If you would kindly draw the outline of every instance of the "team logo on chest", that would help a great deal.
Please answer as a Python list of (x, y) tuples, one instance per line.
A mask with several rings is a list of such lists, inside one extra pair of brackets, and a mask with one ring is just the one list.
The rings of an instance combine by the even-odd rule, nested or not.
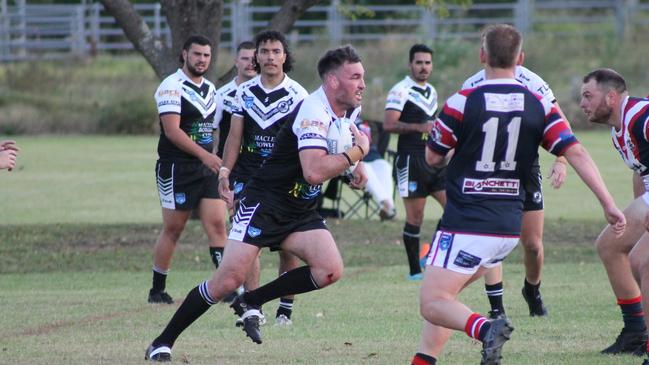
[(246, 108), (250, 108), (253, 107), (254, 103), (254, 98), (249, 96), (243, 96), (243, 98), (245, 105)]

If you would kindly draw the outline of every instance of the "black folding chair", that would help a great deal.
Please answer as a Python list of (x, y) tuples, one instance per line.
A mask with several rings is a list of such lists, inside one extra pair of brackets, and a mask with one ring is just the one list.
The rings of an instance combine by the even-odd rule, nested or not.
[[(347, 219), (356, 218), (363, 218), (368, 219), (378, 215), (381, 209), (380, 204), (376, 202), (368, 191), (355, 189), (351, 189), (348, 184), (349, 182), (345, 177), (337, 177), (330, 180), (323, 194), (319, 207), (320, 214), (324, 216)], [(390, 138), (390, 134), (385, 132), (381, 121), (368, 121), (372, 132), (372, 142), (383, 159), (387, 153), (388, 161), (392, 161), (396, 153), (388, 149)], [(349, 190), (351, 193), (342, 194), (344, 190)], [(328, 208), (326, 205), (325, 200), (329, 201)]]

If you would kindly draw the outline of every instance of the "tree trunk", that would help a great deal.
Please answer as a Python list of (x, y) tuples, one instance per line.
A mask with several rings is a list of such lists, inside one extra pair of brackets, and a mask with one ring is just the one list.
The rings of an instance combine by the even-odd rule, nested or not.
[[(154, 70), (157, 76), (161, 79), (174, 72), (179, 66), (179, 57), (183, 43), (187, 37), (193, 34), (201, 34), (209, 38), (212, 43), (212, 59), (210, 71), (206, 76), (211, 80), (216, 80), (216, 63), (221, 33), (224, 2), (220, 0), (161, 0), (161, 7), (166, 16), (171, 33), (172, 43), (171, 49), (162, 40), (156, 37), (129, 0), (100, 0), (104, 7), (115, 19), (137, 51), (141, 53)], [(285, 33), (291, 28), (295, 21), (301, 17), (308, 8), (320, 2), (322, 0), (286, 0), (270, 22), (268, 28)], [(228, 81), (234, 76), (234, 67), (218, 79), (218, 84)]]
[[(212, 81), (216, 76), (216, 63), (218, 52), (222, 25), (223, 9), (223, 1), (219, 0), (161, 0), (162, 10), (166, 15), (168, 24), (170, 28), (172, 36), (172, 59), (178, 60), (183, 44), (188, 37), (195, 34), (200, 34), (209, 38), (212, 44), (212, 56), (209, 70), (206, 77)], [(168, 74), (174, 72), (178, 65), (178, 63), (170, 69), (166, 70)]]
[(176, 64), (172, 58), (168, 48), (160, 39), (156, 38), (144, 20), (135, 9), (132, 3), (127, 0), (100, 0), (106, 9), (115, 19), (117, 23), (122, 29), (124, 33), (134, 46), (136, 50), (140, 52), (151, 66), (159, 78), (165, 77), (168, 73), (167, 71)]
[[(289, 31), (297, 19), (299, 19), (308, 9), (321, 1), (322, 0), (287, 0), (283, 2), (281, 7), (277, 13), (273, 16), (268, 25), (268, 29), (285, 33)], [(229, 70), (216, 79), (216, 85), (222, 85), (233, 79), (236, 74), (236, 69), (233, 65)]]

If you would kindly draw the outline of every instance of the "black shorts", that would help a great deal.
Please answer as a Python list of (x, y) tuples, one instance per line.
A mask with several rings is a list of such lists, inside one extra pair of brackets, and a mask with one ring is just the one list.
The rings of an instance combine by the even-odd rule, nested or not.
[(543, 210), (544, 206), (543, 205), (542, 180), (542, 176), (539, 164), (536, 164), (531, 167), (530, 171), (530, 175), (526, 182), (524, 187), (526, 192), (523, 210), (526, 211), (534, 211)]
[(231, 173), (229, 177), (230, 189), (233, 193), (234, 199), (235, 201), (240, 199), (245, 186), (249, 179), (249, 177), (245, 177), (238, 175), (235, 173)]
[(404, 153), (398, 153), (395, 158), (394, 162), (393, 175), (399, 194), (403, 198), (417, 198), (426, 197), (435, 192), (445, 190), (446, 176), (446, 167), (438, 168), (432, 167), (427, 164), (423, 155), (416, 155)]
[(218, 186), (218, 178), (216, 174), (200, 162), (184, 162), (162, 161), (158, 160), (156, 164), (156, 177), (161, 206), (166, 209), (179, 210), (191, 210), (197, 207), (202, 198), (219, 199)]
[(274, 251), (280, 249), (280, 245), (291, 233), (308, 231), (318, 229), (328, 229), (322, 217), (314, 210), (307, 210), (289, 211), (283, 208), (281, 201), (270, 199), (261, 194), (250, 191), (246, 191), (239, 202), (237, 211), (233, 219), (232, 226), (228, 238), (254, 245), (261, 248), (267, 247)]

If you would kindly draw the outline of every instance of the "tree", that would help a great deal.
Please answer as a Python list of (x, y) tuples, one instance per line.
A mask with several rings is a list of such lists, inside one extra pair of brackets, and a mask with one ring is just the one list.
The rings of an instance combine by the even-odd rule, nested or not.
[[(141, 53), (154, 70), (157, 76), (161, 79), (177, 70), (179, 53), (185, 39), (192, 34), (201, 34), (206, 36), (212, 41), (212, 65), (216, 62), (221, 32), (224, 4), (224, 0), (160, 0), (162, 10), (166, 15), (171, 34), (172, 43), (171, 47), (167, 47), (164, 41), (156, 37), (129, 0), (100, 0), (104, 7), (115, 19), (137, 51)], [(280, 9), (272, 18), (268, 25), (268, 29), (284, 32), (289, 31), (292, 26), (308, 9), (322, 0), (284, 0)], [(472, 0), (415, 0), (418, 5), (431, 8), (438, 4), (438, 11), (443, 13), (446, 8), (446, 4), (457, 4), (468, 5)], [(217, 85), (233, 77), (233, 67), (229, 72), (218, 78)], [(210, 73), (206, 76), (212, 80), (217, 80), (215, 73), (215, 67), (210, 67)], [(351, 5), (354, 1), (348, 0), (342, 0), (343, 5)]]
[[(185, 39), (192, 34), (201, 34), (206, 36), (211, 40), (213, 50), (212, 65), (216, 61), (221, 32), (224, 0), (161, 0), (162, 11), (166, 14), (167, 20), (171, 33), (172, 42), (171, 47), (167, 47), (164, 41), (156, 37), (129, 0), (100, 0), (104, 7), (115, 19), (137, 51), (141, 53), (154, 70), (157, 76), (161, 79), (175, 71), (178, 67), (178, 56)], [(322, 0), (285, 0), (278, 11), (269, 22), (268, 29), (287, 32), (308, 8), (320, 2)], [(215, 80), (215, 67), (210, 67), (209, 79)], [(227, 79), (230, 77), (224, 76), (220, 79)]]

